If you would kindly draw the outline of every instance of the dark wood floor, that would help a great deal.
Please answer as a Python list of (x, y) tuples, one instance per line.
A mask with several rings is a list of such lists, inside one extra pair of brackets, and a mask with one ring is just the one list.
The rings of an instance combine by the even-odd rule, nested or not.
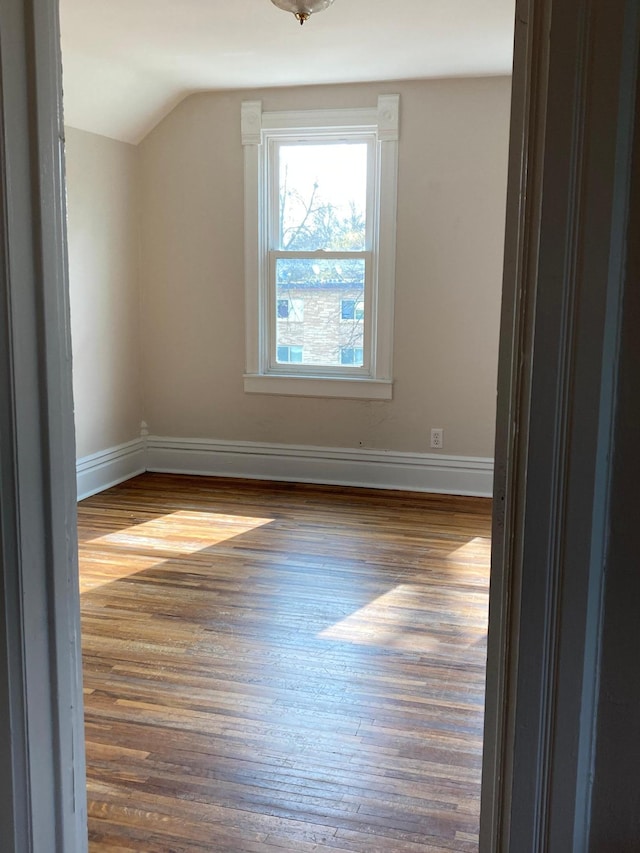
[(485, 500), (147, 474), (81, 503), (79, 511), (90, 840), (90, 853), (193, 853), (311, 851), (378, 853), (477, 851), (491, 503)]

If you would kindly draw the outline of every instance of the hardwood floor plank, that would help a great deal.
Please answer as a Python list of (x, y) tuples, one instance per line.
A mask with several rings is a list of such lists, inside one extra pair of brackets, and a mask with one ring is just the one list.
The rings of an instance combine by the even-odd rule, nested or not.
[(490, 502), (482, 499), (146, 474), (79, 504), (79, 520), (90, 840), (90, 853), (164, 853), (306, 851), (381, 853), (477, 853), (489, 566)]

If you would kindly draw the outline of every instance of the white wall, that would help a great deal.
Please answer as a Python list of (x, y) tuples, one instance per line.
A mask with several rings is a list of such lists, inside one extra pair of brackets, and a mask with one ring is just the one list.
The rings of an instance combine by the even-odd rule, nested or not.
[[(141, 189), (141, 258), (143, 382), (145, 393), (145, 417), (155, 435), (311, 445), (428, 452), (430, 427), (445, 428), (445, 454), (492, 457), (507, 163), (510, 80), (505, 78), (410, 82), (199, 94), (181, 103), (140, 145)], [(287, 398), (244, 394), (243, 153), (240, 138), (240, 103), (246, 99), (262, 99), (264, 110), (375, 105), (378, 93), (401, 93), (394, 400), (389, 402)]]
[(139, 220), (140, 214), (138, 150), (133, 146), (67, 127), (66, 140), (69, 268), (77, 454), (81, 457), (139, 438), (143, 407), (140, 368)]

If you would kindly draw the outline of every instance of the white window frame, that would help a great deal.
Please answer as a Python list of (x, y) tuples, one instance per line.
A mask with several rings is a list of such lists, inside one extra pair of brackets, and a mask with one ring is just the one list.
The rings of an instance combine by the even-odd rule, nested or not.
[[(245, 292), (246, 314), (246, 368), (244, 386), (246, 392), (257, 393), (366, 399), (391, 399), (395, 276), (397, 189), (399, 122), (399, 95), (382, 95), (376, 108), (274, 112), (263, 112), (261, 100), (242, 103), (241, 124), (245, 166)], [(277, 250), (269, 230), (268, 205), (274, 200), (269, 191), (270, 158), (274, 149), (273, 140), (312, 141), (312, 135), (316, 140), (327, 139), (356, 141), (358, 136), (372, 140), (375, 156), (370, 163), (368, 191), (374, 193), (373, 222), (369, 223), (366, 250), (370, 258), (367, 274), (364, 355), (365, 367), (359, 368), (341, 366), (321, 368), (297, 364), (274, 364), (276, 326), (271, 279), (275, 259), (288, 253)], [(305, 257), (332, 258), (336, 253), (320, 251), (305, 253)]]

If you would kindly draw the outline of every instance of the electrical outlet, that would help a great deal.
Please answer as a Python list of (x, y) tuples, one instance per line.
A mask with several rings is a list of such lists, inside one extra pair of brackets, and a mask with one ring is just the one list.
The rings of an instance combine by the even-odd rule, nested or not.
[(430, 444), (431, 448), (438, 449), (443, 449), (443, 428), (432, 428), (431, 431), (431, 439)]

